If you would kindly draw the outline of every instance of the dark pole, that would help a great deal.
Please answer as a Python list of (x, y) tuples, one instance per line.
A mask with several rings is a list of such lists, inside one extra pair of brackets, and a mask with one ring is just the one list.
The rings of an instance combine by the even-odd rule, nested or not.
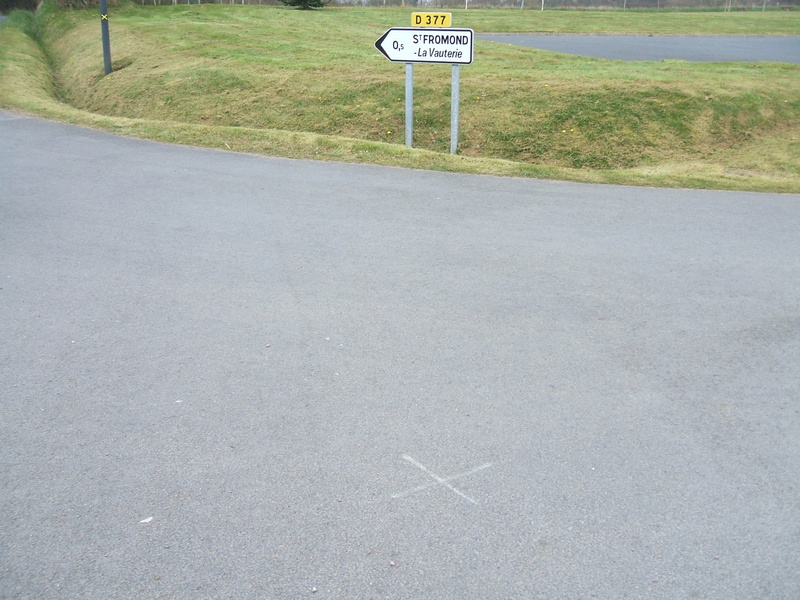
[(107, 77), (112, 71), (112, 67), (110, 49), (110, 41), (109, 32), (108, 13), (107, 0), (100, 0), (100, 7), (101, 27), (104, 62), (104, 72)]

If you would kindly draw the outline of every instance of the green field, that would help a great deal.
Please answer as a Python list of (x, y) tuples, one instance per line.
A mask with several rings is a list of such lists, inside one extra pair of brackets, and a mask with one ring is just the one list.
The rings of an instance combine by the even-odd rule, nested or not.
[[(750, 63), (625, 62), (586, 58), (477, 41), (474, 64), (461, 67), (461, 131), (458, 157), (449, 156), (450, 68), (444, 65), (415, 66), (415, 150), (404, 147), (404, 65), (388, 62), (372, 44), (390, 26), (408, 26), (412, 9), (332, 8), (310, 12), (278, 7), (222, 5), (143, 7), (127, 4), (111, 8), (113, 74), (104, 78), (97, 10), (60, 12), (47, 5), (32, 20), (16, 12), (0, 32), (0, 106), (150, 139), (285, 156), (379, 163), (410, 167), (646, 185), (800, 192), (800, 65)], [(800, 12), (676, 13), (580, 11), (453, 10), (454, 25), (482, 32), (544, 32), (682, 34), (755, 34), (800, 35)]]

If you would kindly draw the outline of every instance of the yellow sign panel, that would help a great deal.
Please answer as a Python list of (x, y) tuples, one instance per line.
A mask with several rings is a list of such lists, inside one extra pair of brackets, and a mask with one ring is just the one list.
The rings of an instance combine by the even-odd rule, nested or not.
[(434, 12), (413, 12), (411, 16), (411, 23), (413, 27), (450, 27), (452, 24), (452, 13)]

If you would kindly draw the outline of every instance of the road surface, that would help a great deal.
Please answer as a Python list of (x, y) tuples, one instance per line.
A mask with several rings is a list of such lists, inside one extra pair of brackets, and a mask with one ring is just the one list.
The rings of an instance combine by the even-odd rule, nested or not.
[(755, 62), (763, 61), (800, 63), (800, 36), (665, 36), (617, 35), (537, 34), (479, 34), (476, 39), (524, 46), (570, 54), (617, 60), (657, 61), (670, 59), (697, 62), (727, 62), (732, 61)]
[(5, 599), (244, 598), (533, 599), (620, 598), (789, 599), (800, 597), (800, 305), (800, 196), (627, 188), (278, 159), (163, 145), (0, 112), (0, 514), (0, 597)]

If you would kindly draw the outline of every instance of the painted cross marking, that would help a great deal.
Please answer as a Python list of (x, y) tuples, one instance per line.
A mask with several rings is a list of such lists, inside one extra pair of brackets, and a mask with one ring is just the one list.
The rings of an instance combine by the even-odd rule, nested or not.
[(419, 486), (401, 493), (393, 494), (391, 498), (398, 498), (439, 485), (443, 486), (474, 505), (478, 505), (477, 501), (450, 484), (451, 481), (467, 476), (488, 468), (492, 466), (492, 463), (486, 463), (468, 471), (444, 478), (441, 477), (431, 471), (426, 467), (408, 455), (403, 455), (402, 458), (418, 468), (435, 480), (435, 482)]

